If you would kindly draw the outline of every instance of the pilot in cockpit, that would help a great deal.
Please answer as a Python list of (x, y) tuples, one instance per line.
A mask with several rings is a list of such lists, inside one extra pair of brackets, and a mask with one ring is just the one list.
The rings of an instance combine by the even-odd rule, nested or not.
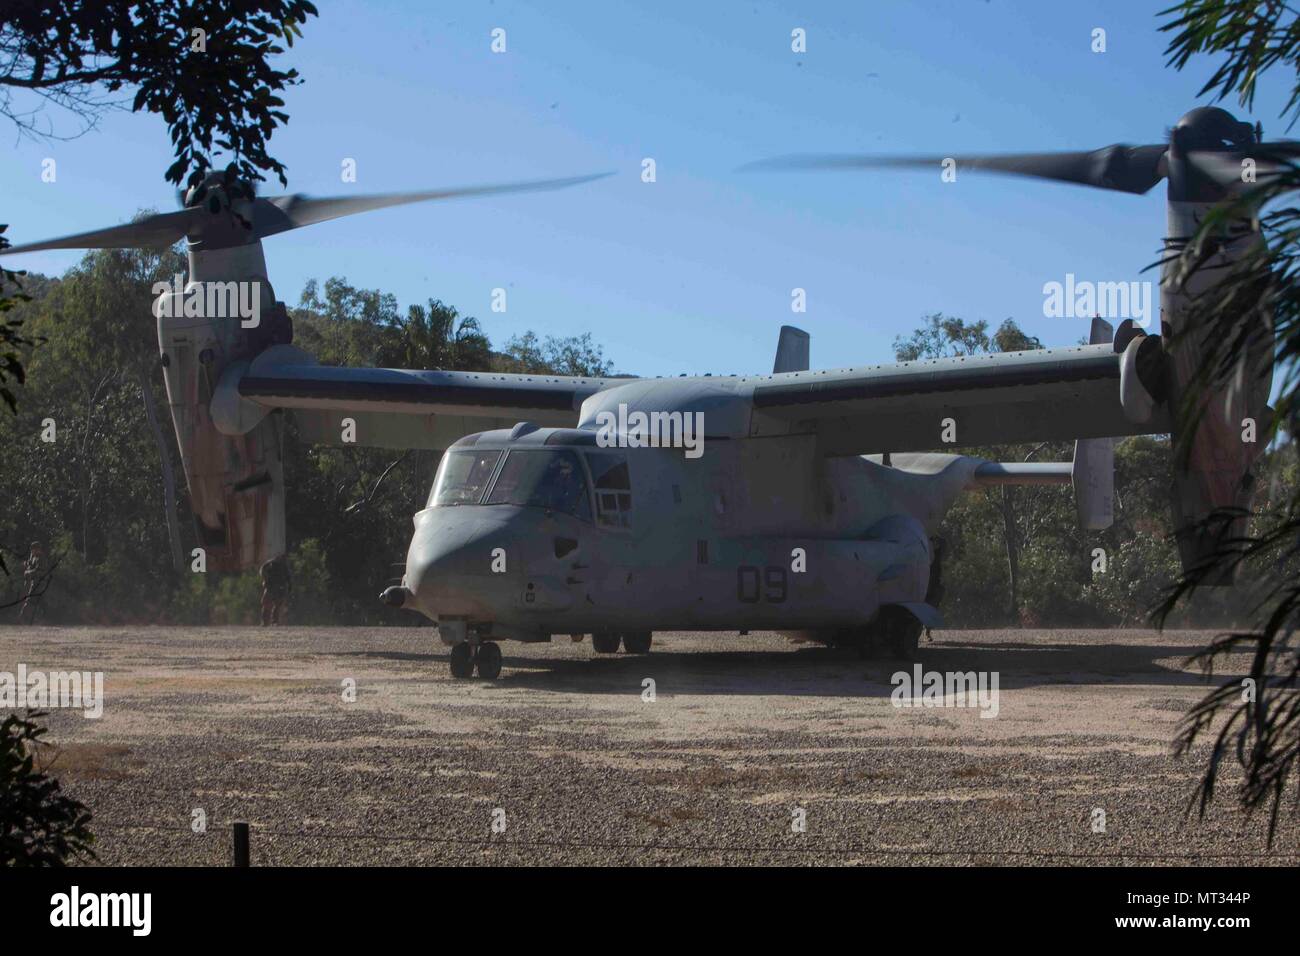
[(543, 508), (569, 514), (577, 514), (581, 509), (580, 497), (585, 495), (585, 486), (576, 473), (571, 455), (559, 454), (551, 457), (532, 497), (533, 503)]

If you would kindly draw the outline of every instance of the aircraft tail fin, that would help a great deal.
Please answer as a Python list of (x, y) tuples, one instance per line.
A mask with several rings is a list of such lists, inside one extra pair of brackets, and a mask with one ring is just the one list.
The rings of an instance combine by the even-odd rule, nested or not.
[(1106, 530), (1113, 523), (1114, 479), (1114, 440), (1108, 438), (1077, 440), (1071, 476), (1080, 527), (1090, 531)]
[[(1080, 526), (1086, 530), (1104, 530), (1113, 524), (1114, 471), (1114, 438), (1104, 437), (1076, 440), (1072, 473), (1072, 482)], [(1114, 327), (1099, 317), (1094, 317), (1091, 323), (1089, 345), (1108, 344), (1114, 342)]]
[(774, 375), (778, 373), (808, 371), (810, 366), (810, 335), (805, 331), (792, 326), (785, 325), (781, 327), (773, 371)]

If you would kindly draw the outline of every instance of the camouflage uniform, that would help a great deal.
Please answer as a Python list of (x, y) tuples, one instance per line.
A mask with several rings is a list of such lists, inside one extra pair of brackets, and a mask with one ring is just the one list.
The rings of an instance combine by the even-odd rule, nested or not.
[(261, 623), (264, 625), (285, 623), (288, 596), (291, 590), (291, 580), (287, 556), (282, 554), (266, 562), (261, 566), (260, 573), (263, 589), (261, 605)]
[(43, 550), (39, 542), (32, 542), (29, 555), (24, 564), (24, 593), (19, 612), (19, 624), (23, 623), (30, 608), (30, 620), (34, 623), (38, 603), (41, 595), (36, 592), (45, 573), (45, 558)]

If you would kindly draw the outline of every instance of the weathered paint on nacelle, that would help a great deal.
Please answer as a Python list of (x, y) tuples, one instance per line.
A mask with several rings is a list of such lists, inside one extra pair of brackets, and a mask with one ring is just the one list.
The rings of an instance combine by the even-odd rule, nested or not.
[[(173, 291), (159, 296), (152, 307), (158, 323), (159, 345), (169, 406), (187, 479), (200, 547), (205, 548), (208, 571), (236, 571), (257, 565), (285, 551), (284, 494), (279, 416), (270, 415), (245, 434), (223, 435), (212, 418), (211, 403), (224, 370), (232, 363), (246, 359), (250, 350), (250, 330), (242, 327), (240, 316), (185, 315), (184, 296)], [(257, 282), (261, 315), (268, 315), (274, 301), (259, 243), (226, 249), (190, 253), (190, 278), (184, 290), (200, 288), (207, 275), (221, 281)]]
[[(1208, 338), (1224, 330), (1194, 327), (1197, 300), (1230, 276), (1235, 265), (1262, 239), (1257, 222), (1247, 217), (1224, 223), (1212, 254), (1188, 276), (1181, 275), (1176, 253), (1184, 248), (1216, 205), (1249, 187), (1241, 183), (1223, 185), (1201, 174), (1186, 161), (1187, 151), (1225, 149), (1230, 141), (1245, 146), (1255, 140), (1251, 124), (1240, 123), (1223, 109), (1202, 107), (1188, 112), (1172, 131), (1168, 156), (1168, 235), (1161, 282), (1161, 332), (1168, 358), (1167, 379), (1176, 450), (1170, 489), (1175, 531), (1184, 569), (1191, 569), (1213, 554), (1220, 534), (1238, 538), (1246, 532), (1244, 516), (1222, 525), (1207, 521), (1215, 514), (1230, 511), (1243, 515), (1250, 509), (1253, 492), (1253, 465), (1261, 450), (1259, 442), (1242, 440), (1246, 419), (1255, 419), (1257, 435), (1263, 432), (1271, 381), (1272, 323), (1241, 363), (1239, 388), (1206, 388), (1202, 366), (1210, 349)], [(1197, 416), (1194, 429), (1179, 413)]]

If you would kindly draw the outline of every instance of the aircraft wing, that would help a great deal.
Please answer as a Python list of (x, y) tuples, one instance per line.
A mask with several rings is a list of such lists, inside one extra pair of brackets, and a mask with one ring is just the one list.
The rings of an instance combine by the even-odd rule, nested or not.
[(1138, 425), (1126, 418), (1120, 402), (1120, 355), (1104, 344), (774, 375), (754, 387), (750, 435), (815, 434), (823, 454), (838, 455), (917, 451), (973, 446), (1162, 433), (1170, 431), (1167, 413), (1162, 407), (1146, 422)]
[[(233, 364), (219, 387), (213, 413), (227, 432), (246, 432), (249, 422), (276, 408), (292, 409), (302, 437), (314, 442), (398, 448), (444, 448), (469, 433), (508, 427), (525, 420), (544, 426), (572, 427), (577, 424), (579, 409), (587, 396), (618, 382), (612, 379), (500, 373), (333, 367), (317, 365), (307, 354), (291, 346), (277, 346), (265, 351), (250, 363)], [(351, 440), (344, 438), (345, 419), (352, 420)]]

